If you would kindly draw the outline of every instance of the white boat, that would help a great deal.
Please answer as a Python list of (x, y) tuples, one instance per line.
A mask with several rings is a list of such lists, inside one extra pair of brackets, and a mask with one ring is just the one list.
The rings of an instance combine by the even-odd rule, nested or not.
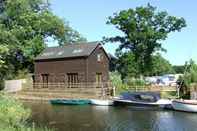
[(102, 100), (96, 99), (92, 99), (90, 100), (92, 105), (106, 106), (110, 106), (113, 105), (113, 101), (111, 100)]
[(191, 112), (197, 112), (197, 100), (173, 100), (172, 102), (172, 106), (174, 110), (182, 111)]
[(157, 107), (166, 108), (170, 108), (171, 102), (172, 104), (171, 100), (165, 99), (161, 99), (155, 102), (142, 102), (138, 101), (126, 100), (118, 99), (113, 101), (115, 101), (115, 104), (122, 104), (127, 105), (140, 106), (155, 107), (153, 106)]
[(172, 103), (172, 101), (167, 99), (160, 99), (160, 98), (159, 94), (150, 92), (135, 92), (129, 93), (131, 92), (125, 92), (127, 93), (123, 93), (121, 97), (117, 98), (114, 99), (114, 104), (117, 105), (128, 105), (135, 106), (152, 107), (169, 108), (170, 108), (170, 107)]

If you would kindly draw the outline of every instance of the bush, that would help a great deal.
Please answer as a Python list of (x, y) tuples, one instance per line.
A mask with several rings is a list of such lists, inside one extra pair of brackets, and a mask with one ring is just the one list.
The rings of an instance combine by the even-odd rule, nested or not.
[(114, 86), (115, 86), (117, 94), (119, 94), (120, 93), (128, 90), (128, 85), (124, 84), (121, 79), (121, 75), (116, 71), (114, 72), (110, 72), (110, 79), (113, 85)]
[(145, 81), (143, 79), (131, 78), (127, 77), (129, 78), (127, 78), (124, 80), (127, 85), (131, 87), (134, 86), (145, 86)]
[(189, 64), (187, 64), (184, 66), (188, 68), (185, 69), (187, 69), (182, 77), (181, 76), (177, 82), (180, 87), (180, 96), (183, 98), (188, 98), (186, 99), (190, 98), (190, 90), (191, 84), (197, 83), (197, 65), (193, 62), (195, 61), (190, 60)]
[(24, 108), (22, 104), (22, 103), (19, 102), (14, 99), (13, 99), (10, 97), (4, 96), (6, 95), (1, 94), (0, 97), (0, 120), (3, 125), (9, 125), (13, 127), (17, 127), (21, 126), (21, 124), (25, 123), (25, 122), (30, 115), (30, 110)]
[(110, 75), (110, 79), (114, 87), (115, 85), (117, 94), (120, 94), (122, 92), (136, 89), (134, 87), (138, 86), (139, 87), (144, 87), (145, 85), (145, 81), (143, 79), (139, 79), (133, 78), (128, 77), (124, 79), (124, 83), (121, 79), (121, 75), (117, 72), (111, 72)]
[(35, 126), (30, 127), (28, 126), (26, 121), (29, 117), (31, 112), (30, 111), (29, 109), (25, 109), (22, 103), (14, 99), (6, 94), (2, 93), (0, 93), (0, 129), (6, 131), (49, 131), (49, 129), (45, 128), (40, 128), (42, 129), (35, 128)]

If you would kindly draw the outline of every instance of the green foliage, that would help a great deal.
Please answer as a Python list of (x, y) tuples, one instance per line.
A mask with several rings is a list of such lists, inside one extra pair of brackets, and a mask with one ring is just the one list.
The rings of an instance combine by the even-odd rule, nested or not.
[[(70, 43), (81, 41), (85, 41), (85, 38), (81, 37), (81, 36), (78, 32), (74, 30), (66, 23), (61, 19), (52, 13), (52, 12), (49, 8), (49, 4), (44, 0), (1, 0), (0, 3), (0, 63), (0, 80), (7, 79), (11, 79), (15, 76), (12, 75), (15, 74), (20, 70), (28, 69), (30, 73), (33, 72), (33, 60), (46, 46), (47, 40), (51, 39), (58, 42), (62, 46), (65, 42)], [(4, 67), (1, 67), (3, 63)]]
[(110, 54), (108, 54), (109, 58), (110, 58), (109, 65), (109, 69), (111, 72), (116, 71), (117, 65), (117, 58)]
[(121, 75), (117, 72), (110, 72), (109, 77), (110, 75), (110, 79), (113, 85), (116, 87), (120, 86), (122, 84)]
[(121, 75), (117, 72), (110, 72), (110, 79), (114, 87), (115, 85), (117, 94), (121, 94), (119, 93), (131, 90), (135, 90), (135, 88), (137, 85), (139, 89), (140, 88), (144, 86), (145, 86), (145, 81), (141, 79), (136, 79), (129, 77), (125, 78), (122, 82)]
[(175, 65), (173, 66), (173, 70), (174, 70), (176, 74), (183, 74), (185, 69), (185, 66), (183, 65)]
[(185, 98), (189, 98), (190, 96), (190, 87), (192, 87), (191, 84), (196, 84), (197, 82), (197, 66), (193, 60), (188, 61), (190, 62), (186, 62), (185, 67), (184, 75), (183, 76), (179, 78), (178, 82), (180, 89), (180, 97)]
[(168, 99), (176, 99), (177, 97), (177, 92), (175, 91), (162, 91), (161, 93), (160, 91), (161, 98)]
[(34, 124), (32, 124), (32, 127), (27, 126), (27, 121), (25, 121), (29, 118), (30, 114), (30, 110), (25, 108), (24, 107), (22, 103), (16, 100), (11, 97), (10, 98), (7, 94), (1, 93), (0, 94), (0, 129), (6, 131), (51, 131), (47, 128), (36, 128)]
[(190, 87), (190, 84), (195, 83), (197, 83), (197, 64), (194, 64), (196, 63), (192, 60), (190, 60), (189, 63), (186, 63), (185, 67), (186, 65), (186, 70), (183, 77), (184, 82), (187, 87)]
[(114, 86), (115, 86), (117, 94), (120, 94), (121, 92), (128, 91), (128, 85), (124, 83), (123, 82), (121, 78), (121, 75), (117, 72), (110, 72), (110, 79), (113, 85)]
[(164, 58), (159, 54), (155, 54), (157, 55), (153, 55), (152, 58), (152, 69), (149, 70), (147, 75), (151, 76), (160, 75), (175, 73), (172, 67), (172, 66), (169, 61)]
[(127, 78), (123, 81), (125, 81), (126, 84), (127, 82), (127, 85), (131, 87), (137, 86), (141, 87), (146, 85), (144, 84), (146, 84), (144, 80), (143, 79), (129, 78), (131, 77)]
[[(127, 77), (133, 78), (131, 77), (139, 78), (140, 76), (140, 70), (139, 66), (141, 66), (134, 60), (134, 56), (133, 53), (127, 52), (128, 53), (118, 54), (119, 55), (118, 59), (116, 63), (116, 67), (118, 71), (121, 75), (121, 78), (124, 79)], [(170, 63), (164, 58), (159, 54), (157, 52), (157, 54), (152, 56), (152, 62), (150, 63), (152, 67), (152, 68), (146, 71), (147, 72), (143, 74), (147, 76), (161, 75), (170, 73), (174, 73), (174, 71)]]
[(23, 105), (19, 102), (15, 100), (10, 97), (8, 97), (2, 94), (0, 94), (0, 126), (5, 126), (16, 127), (20, 127), (22, 123), (24, 124), (27, 119), (30, 115), (30, 111), (26, 109), (24, 109)]
[(5, 67), (4, 63), (6, 62), (3, 60), (4, 55), (8, 53), (8, 49), (7, 46), (1, 45), (0, 46), (0, 68), (1, 68)]
[(121, 74), (121, 78), (124, 79), (127, 77), (139, 77), (139, 71), (138, 73), (139, 69), (137, 64), (134, 60), (134, 56), (133, 54), (128, 52), (128, 53), (121, 54), (121, 56), (119, 53), (119, 56), (116, 65), (117, 63), (116, 67), (117, 65), (117, 69), (120, 73)]
[(135, 63), (137, 63), (139, 70), (139, 74), (142, 75), (146, 74), (146, 72), (152, 68), (151, 64), (152, 60), (152, 56), (154, 52), (162, 50), (162, 52), (166, 50), (162, 48), (162, 44), (161, 42), (167, 38), (168, 34), (175, 31), (179, 31), (184, 27), (186, 26), (185, 20), (182, 18), (178, 18), (173, 16), (169, 16), (167, 12), (163, 11), (159, 12), (156, 11), (156, 7), (154, 7), (149, 4), (145, 7), (138, 7), (135, 9), (131, 9), (120, 11), (119, 13), (115, 13), (113, 17), (109, 17), (107, 24), (111, 24), (121, 31), (122, 31), (123, 35), (109, 38), (106, 38), (106, 41), (115, 42), (119, 42), (121, 43), (119, 47), (118, 51), (123, 53), (132, 52), (133, 54), (134, 59)]

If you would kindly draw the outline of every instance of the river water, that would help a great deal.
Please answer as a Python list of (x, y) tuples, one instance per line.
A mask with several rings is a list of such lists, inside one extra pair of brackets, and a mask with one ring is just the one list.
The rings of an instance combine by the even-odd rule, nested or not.
[(36, 126), (46, 126), (52, 128), (56, 131), (197, 131), (197, 114), (191, 113), (180, 112), (167, 110), (161, 110), (149, 108), (126, 107), (100, 106), (82, 105), (84, 106), (65, 106), (57, 105), (55, 106), (48, 103), (39, 103), (25, 102), (24, 105), (32, 110), (32, 115), (30, 121), (35, 123)]

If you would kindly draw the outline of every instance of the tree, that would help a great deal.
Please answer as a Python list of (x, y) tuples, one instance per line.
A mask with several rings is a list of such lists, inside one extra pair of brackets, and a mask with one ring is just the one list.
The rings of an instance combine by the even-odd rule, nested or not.
[(3, 60), (3, 56), (8, 52), (8, 48), (5, 46), (0, 46), (0, 68), (3, 68), (4, 66), (5, 61)]
[(155, 54), (157, 55), (153, 55), (152, 60), (153, 61), (152, 68), (148, 73), (148, 75), (153, 76), (158, 75), (162, 75), (172, 73), (174, 73), (174, 71), (172, 67), (172, 66), (169, 61), (164, 58), (159, 54)]
[(116, 66), (117, 60), (117, 58), (111, 54), (108, 54), (110, 60), (109, 63), (109, 71), (112, 72), (116, 71), (117, 65)]
[(152, 54), (157, 51), (164, 51), (166, 50), (162, 48), (162, 44), (161, 42), (166, 39), (169, 33), (176, 31), (181, 31), (182, 28), (186, 26), (186, 21), (182, 18), (178, 18), (173, 16), (169, 16), (167, 12), (163, 11), (159, 12), (156, 11), (156, 7), (154, 7), (149, 4), (145, 7), (138, 7), (135, 9), (131, 9), (120, 11), (119, 13), (115, 13), (114, 16), (108, 18), (107, 24), (111, 24), (115, 26), (118, 30), (122, 31), (123, 35), (109, 38), (105, 38), (105, 41), (116, 42), (120, 42), (119, 50), (126, 53), (128, 52), (132, 52), (134, 56), (133, 56), (136, 63), (138, 63), (140, 71), (139, 73), (142, 75), (146, 74), (147, 71), (151, 69), (152, 61)]
[(188, 61), (190, 62), (186, 62), (185, 67), (184, 73), (182, 77), (179, 78), (178, 82), (177, 82), (180, 88), (180, 91), (181, 97), (185, 98), (189, 98), (190, 92), (191, 88), (190, 90), (191, 84), (197, 84), (197, 64), (194, 64), (196, 63), (192, 60)]
[(190, 84), (195, 83), (197, 83), (197, 66), (193, 60), (188, 61), (190, 62), (186, 62), (185, 67), (185, 71), (183, 79), (184, 77), (184, 81), (186, 85), (187, 86), (188, 86), (189, 88)]
[(28, 69), (33, 73), (33, 58), (37, 56), (46, 46), (46, 41), (50, 38), (62, 45), (66, 42), (71, 43), (83, 40), (85, 40), (78, 32), (74, 30), (60, 18), (53, 14), (49, 8), (49, 4), (43, 0), (0, 0), (0, 47), (6, 47), (8, 50), (8, 54), (4, 55), (3, 60), (1, 58), (1, 64), (3, 61), (7, 68), (6, 70), (0, 67), (1, 74), (4, 78), (0, 78), (1, 80), (5, 78), (10, 78), (9, 74), (17, 74), (18, 70)]
[(183, 74), (185, 69), (185, 66), (183, 65), (175, 65), (174, 64), (173, 69), (175, 72), (175, 73), (179, 74)]
[(133, 53), (129, 52), (128, 53), (118, 54), (117, 53), (118, 59), (116, 63), (117, 69), (119, 73), (120, 71), (121, 77), (121, 79), (124, 80), (125, 78), (132, 77), (139, 77), (139, 70), (138, 66), (139, 67), (135, 61), (134, 62), (134, 57)]
[[(122, 79), (136, 77), (141, 77), (139, 76), (139, 72), (140, 72), (138, 63), (136, 63), (134, 59), (134, 55), (130, 52), (128, 52), (126, 53), (121, 54), (117, 55), (119, 56), (117, 62), (116, 61), (117, 70), (120, 72), (121, 76)], [(145, 75), (148, 76), (162, 75), (170, 73), (174, 73), (174, 71), (169, 61), (164, 58), (158, 53), (157, 54), (152, 56), (152, 68), (148, 71), (147, 71)]]

